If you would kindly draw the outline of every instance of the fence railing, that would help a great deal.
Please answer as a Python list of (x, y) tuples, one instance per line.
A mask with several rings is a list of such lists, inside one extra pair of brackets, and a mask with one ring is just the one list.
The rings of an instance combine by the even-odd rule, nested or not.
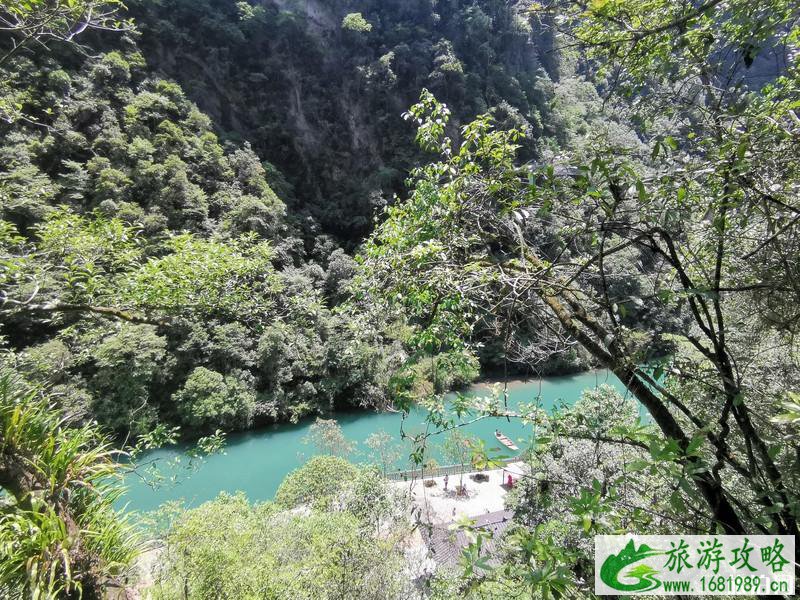
[[(393, 481), (408, 481), (414, 479), (418, 479), (448, 476), (462, 474), (462, 469), (461, 465), (448, 465), (431, 468), (391, 471), (386, 474), (387, 479)], [(480, 469), (476, 468), (471, 465), (464, 465), (463, 470), (463, 474), (483, 472), (495, 470), (499, 467), (495, 465)], [(521, 460), (517, 458), (503, 459), (495, 462), (506, 465)]]

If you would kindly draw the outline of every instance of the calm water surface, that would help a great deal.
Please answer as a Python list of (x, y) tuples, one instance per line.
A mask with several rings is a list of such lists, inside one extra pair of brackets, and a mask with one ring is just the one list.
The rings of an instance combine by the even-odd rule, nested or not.
[[(177, 449), (158, 450), (147, 454), (146, 461), (156, 460), (160, 470), (167, 478), (175, 472), (178, 477), (178, 484), (163, 484), (153, 489), (135, 474), (126, 478), (127, 492), (119, 501), (133, 510), (149, 511), (170, 500), (182, 500), (189, 506), (195, 506), (212, 499), (222, 492), (244, 491), (252, 502), (271, 499), (284, 477), (315, 454), (314, 447), (304, 442), (313, 418), (295, 424), (282, 424), (228, 437), (225, 453), (208, 457), (195, 470), (173, 469), (166, 463), (181, 452)], [(581, 374), (509, 383), (509, 405), (512, 409), (522, 403), (539, 402), (544, 409), (551, 410), (562, 403), (572, 405), (580, 396), (582, 391), (606, 383), (622, 391), (624, 387), (614, 375), (604, 371), (593, 371)], [(395, 437), (404, 457), (395, 465), (399, 468), (407, 468), (410, 444), (402, 444), (400, 438), (401, 415), (397, 413), (361, 412), (336, 414), (345, 436), (357, 445), (349, 459), (355, 462), (373, 462), (371, 451), (363, 442), (372, 433), (383, 430)], [(532, 428), (517, 421), (491, 418), (466, 426), (461, 430), (485, 441), (489, 449), (499, 447), (493, 433), (498, 428), (524, 448), (528, 443)], [(424, 432), (425, 410), (415, 409), (406, 417), (404, 427), (407, 433)], [(435, 436), (429, 442), (430, 454), (442, 464), (446, 463), (441, 454), (442, 436)], [(487, 395), (489, 387), (486, 383), (472, 386), (468, 393), (479, 396)]]

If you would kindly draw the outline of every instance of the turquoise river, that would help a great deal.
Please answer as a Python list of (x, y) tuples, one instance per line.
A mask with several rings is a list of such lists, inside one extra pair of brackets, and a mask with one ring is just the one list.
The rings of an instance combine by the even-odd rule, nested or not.
[[(163, 449), (148, 453), (142, 461), (156, 464), (165, 481), (154, 487), (145, 482), (153, 479), (132, 473), (126, 477), (127, 490), (120, 502), (130, 510), (149, 511), (168, 501), (181, 500), (191, 507), (214, 498), (221, 492), (244, 491), (252, 502), (271, 499), (284, 476), (302, 464), (315, 453), (313, 447), (304, 441), (313, 420), (309, 419), (296, 424), (280, 424), (254, 431), (229, 436), (224, 453), (209, 456), (190, 469), (186, 467), (187, 458), (181, 457), (182, 467), (175, 467), (171, 462), (182, 453), (179, 448)], [(624, 392), (624, 387), (614, 375), (604, 371), (593, 371), (576, 375), (513, 382), (508, 385), (509, 405), (512, 409), (522, 403), (537, 403), (549, 411), (562, 404), (573, 405), (584, 389), (608, 384)], [(370, 434), (382, 430), (392, 435), (403, 451), (403, 459), (396, 466), (403, 469), (407, 464), (410, 445), (402, 446), (400, 439), (401, 415), (397, 413), (360, 411), (349, 413), (339, 413), (335, 416), (347, 438), (357, 445), (348, 459), (357, 462), (371, 461), (371, 451), (363, 442)], [(493, 432), (499, 429), (523, 447), (529, 442), (531, 428), (517, 421), (491, 418), (467, 425), (462, 430), (485, 441), (488, 449), (499, 448)], [(408, 433), (423, 432), (426, 412), (416, 408), (405, 419), (404, 429)], [(429, 452), (440, 464), (444, 463), (440, 450), (441, 436), (437, 436), (429, 441)], [(488, 394), (488, 383), (474, 385), (467, 393), (480, 396)]]

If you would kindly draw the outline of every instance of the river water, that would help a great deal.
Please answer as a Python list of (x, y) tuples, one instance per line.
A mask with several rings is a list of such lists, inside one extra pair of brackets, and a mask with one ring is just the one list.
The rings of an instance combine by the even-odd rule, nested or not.
[[(151, 511), (168, 501), (181, 500), (188, 506), (196, 506), (215, 497), (222, 491), (230, 492), (243, 491), (252, 502), (271, 499), (285, 475), (302, 464), (316, 453), (314, 447), (304, 441), (313, 419), (308, 419), (296, 424), (281, 424), (228, 437), (224, 454), (211, 455), (189, 470), (185, 456), (181, 456), (181, 467), (170, 464), (182, 452), (177, 447), (149, 452), (143, 460), (155, 463), (165, 480), (157, 486), (151, 486), (152, 478), (131, 474), (126, 477), (127, 490), (119, 502), (130, 510)], [(509, 409), (524, 403), (538, 403), (547, 411), (562, 404), (573, 405), (583, 391), (606, 383), (624, 392), (624, 387), (614, 375), (604, 371), (593, 371), (574, 375), (508, 383)], [(403, 444), (400, 439), (401, 414), (360, 411), (349, 413), (338, 413), (335, 417), (347, 438), (356, 444), (349, 459), (354, 462), (376, 462), (364, 441), (369, 435), (382, 430), (390, 434), (400, 448), (402, 457), (395, 466), (407, 469), (410, 443)], [(514, 420), (490, 418), (465, 426), (462, 431), (485, 441), (488, 449), (499, 448), (493, 432), (498, 428), (523, 448), (530, 442), (531, 427)], [(403, 426), (406, 433), (424, 432), (426, 412), (418, 407), (408, 415)], [(429, 439), (429, 453), (441, 464), (446, 463), (441, 454), (442, 435)], [(467, 394), (480, 396), (487, 395), (489, 387), (486, 383), (472, 386)]]

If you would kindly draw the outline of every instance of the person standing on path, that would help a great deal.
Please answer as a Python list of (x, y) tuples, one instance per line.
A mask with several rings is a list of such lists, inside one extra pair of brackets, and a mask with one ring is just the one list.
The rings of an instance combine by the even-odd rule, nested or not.
[(449, 477), (447, 474), (445, 474), (444, 479), (444, 490), (447, 491), (448, 487)]

